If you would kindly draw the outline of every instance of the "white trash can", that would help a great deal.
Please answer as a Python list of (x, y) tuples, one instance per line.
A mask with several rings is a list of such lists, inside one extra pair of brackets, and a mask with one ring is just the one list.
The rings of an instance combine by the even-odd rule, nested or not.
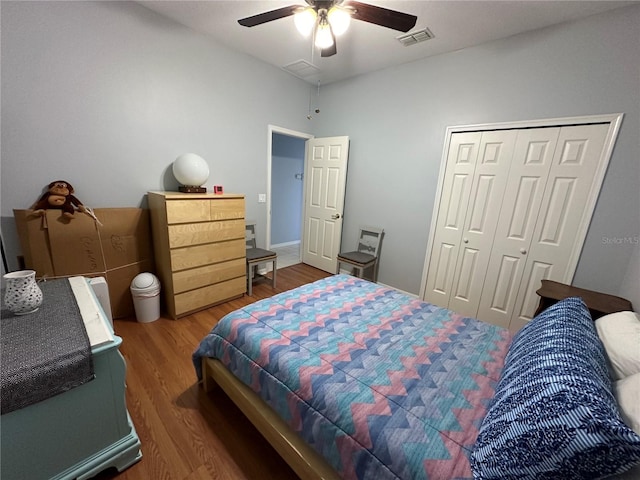
[(136, 317), (138, 322), (147, 323), (157, 320), (160, 316), (160, 283), (157, 277), (150, 273), (140, 273), (131, 281), (130, 290), (132, 295)]

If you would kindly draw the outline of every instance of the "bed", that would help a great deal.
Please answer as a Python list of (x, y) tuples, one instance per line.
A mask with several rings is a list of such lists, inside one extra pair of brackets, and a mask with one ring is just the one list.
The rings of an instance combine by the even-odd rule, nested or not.
[[(423, 302), (405, 294), (349, 275), (336, 275), (246, 306), (224, 317), (202, 341), (193, 355), (195, 370), (207, 390), (219, 384), (301, 478), (420, 479), (509, 478), (509, 471), (500, 468), (511, 461), (512, 478), (547, 478), (538, 474), (549, 462), (547, 458), (518, 470), (522, 459), (515, 455), (501, 459), (499, 452), (530, 440), (532, 432), (513, 420), (517, 431), (509, 431), (504, 415), (512, 411), (504, 407), (520, 393), (547, 388), (534, 376), (514, 386), (512, 379), (532, 369), (526, 364), (549, 355), (558, 357), (556, 346), (540, 353), (530, 346), (531, 338), (545, 334), (555, 338), (563, 338), (553, 325), (566, 329), (566, 322), (558, 322), (554, 310), (579, 317), (578, 325), (597, 336), (587, 308), (576, 298), (568, 307), (564, 301), (542, 313), (531, 335), (513, 335), (506, 330)], [(604, 453), (605, 475), (623, 472), (640, 461), (640, 437), (622, 421), (611, 388), (606, 362), (602, 344), (594, 343), (594, 357), (601, 356), (581, 393), (591, 389), (594, 397), (604, 396), (608, 403), (598, 412), (608, 416), (605, 426), (592, 422), (588, 429), (576, 428), (581, 435), (563, 447), (572, 460), (585, 445), (613, 445), (612, 452)], [(565, 378), (564, 366), (545, 370), (545, 374)], [(578, 406), (580, 420), (591, 411), (587, 403)], [(570, 354), (566, 359), (570, 369), (583, 366)], [(586, 336), (580, 330), (576, 349), (583, 350)], [(513, 359), (508, 356), (514, 345), (519, 353)], [(543, 431), (554, 431), (553, 418)], [(508, 381), (503, 381), (503, 370), (509, 372)]]

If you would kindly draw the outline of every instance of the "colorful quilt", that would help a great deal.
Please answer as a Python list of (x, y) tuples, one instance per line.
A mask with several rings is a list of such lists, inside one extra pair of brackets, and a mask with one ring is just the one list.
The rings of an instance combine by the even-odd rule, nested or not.
[(200, 378), (202, 356), (218, 358), (236, 376), (257, 393), (310, 445), (345, 479), (460, 479), (472, 477), (468, 459), (497, 383), (511, 339), (508, 331), (421, 301), (400, 292), (347, 275), (335, 275), (252, 304), (225, 316), (202, 341), (192, 358)]

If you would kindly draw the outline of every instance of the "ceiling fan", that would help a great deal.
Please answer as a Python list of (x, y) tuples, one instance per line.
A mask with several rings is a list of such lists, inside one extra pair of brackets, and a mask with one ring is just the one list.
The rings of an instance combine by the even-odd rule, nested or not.
[(239, 25), (251, 27), (293, 15), (297, 29), (305, 36), (314, 33), (316, 46), (321, 49), (321, 57), (328, 57), (337, 54), (335, 38), (345, 32), (348, 27), (351, 18), (401, 31), (406, 32), (415, 26), (417, 20), (416, 16), (372, 5), (350, 0), (305, 0), (308, 6), (292, 5), (269, 11), (238, 20)]

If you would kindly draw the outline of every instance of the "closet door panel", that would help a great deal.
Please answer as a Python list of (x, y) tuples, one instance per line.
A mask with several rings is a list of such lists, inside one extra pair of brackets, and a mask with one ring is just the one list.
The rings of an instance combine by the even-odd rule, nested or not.
[(589, 224), (592, 211), (584, 210), (589, 198), (594, 192), (593, 180), (599, 167), (609, 128), (607, 124), (562, 127), (556, 150), (532, 239), (517, 302), (514, 320), (518, 326), (532, 319), (537, 306), (532, 300), (543, 278), (571, 284), (574, 269), (569, 260), (573, 251), (581, 245), (584, 238), (577, 235), (581, 225)]
[(555, 265), (534, 260), (525, 265), (523, 280), (519, 288), (515, 311), (508, 328), (515, 332), (519, 330), (523, 327), (530, 321), (538, 306), (540, 300), (535, 291), (541, 287), (541, 281), (552, 277)]
[(448, 284), (450, 273), (454, 267), (455, 257), (454, 252), (456, 251), (456, 247), (450, 244), (442, 243), (439, 246), (439, 251), (435, 253), (438, 261), (434, 271), (433, 292), (445, 295), (448, 290)]
[(459, 251), (475, 167), (477, 159), (481, 136), (479, 132), (452, 133), (447, 158), (447, 164), (444, 177), (440, 204), (436, 221), (436, 229), (429, 262), (429, 274), (425, 294), (425, 300), (438, 306), (447, 307), (450, 299), (454, 271)]
[(500, 259), (500, 263), (491, 301), (491, 308), (503, 313), (506, 313), (509, 306), (515, 298), (514, 286), (518, 285), (514, 281), (521, 269), (522, 258), (505, 255)]
[(508, 328), (514, 310), (529, 248), (543, 200), (547, 180), (554, 156), (560, 132), (559, 127), (518, 130), (514, 153), (509, 171), (506, 188), (495, 232), (495, 236), (479, 303), (477, 317), (482, 320)]
[(462, 242), (455, 268), (452, 294), (447, 308), (467, 316), (477, 317), (479, 302), (490, 256), (497, 223), (500, 216), (500, 206), (504, 197), (510, 166), (514, 151), (518, 131), (512, 130), (482, 132), (477, 162), (474, 174), (462, 236)]

